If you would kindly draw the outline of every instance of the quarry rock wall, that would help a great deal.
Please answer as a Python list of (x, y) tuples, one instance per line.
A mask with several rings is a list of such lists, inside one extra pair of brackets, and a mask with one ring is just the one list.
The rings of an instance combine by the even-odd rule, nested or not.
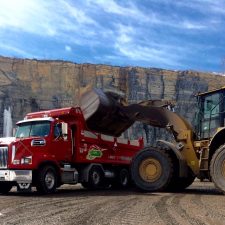
[[(194, 71), (175, 71), (152, 68), (130, 67), (121, 67), (104, 65), (82, 64), (78, 64), (62, 61), (52, 61), (21, 59), (0, 57), (0, 136), (7, 136), (11, 134), (16, 122), (24, 118), (25, 114), (29, 112), (63, 107), (79, 105), (79, 99), (80, 93), (90, 86), (101, 88), (108, 91), (115, 91), (123, 95), (131, 103), (149, 99), (160, 99), (173, 100), (176, 102), (175, 111), (187, 119), (194, 126), (194, 117), (197, 107), (195, 95), (200, 92), (202, 92), (225, 86), (225, 76), (217, 75), (210, 73), (205, 73)], [(154, 142), (155, 138), (161, 135), (161, 129), (151, 127), (138, 123), (124, 135), (134, 137), (143, 136), (148, 143)]]

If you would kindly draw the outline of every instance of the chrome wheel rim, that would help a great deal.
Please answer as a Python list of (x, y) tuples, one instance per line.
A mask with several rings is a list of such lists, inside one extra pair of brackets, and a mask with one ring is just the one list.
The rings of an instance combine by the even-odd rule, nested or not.
[(50, 172), (50, 171), (46, 173), (45, 180), (46, 187), (49, 189), (52, 189), (54, 187), (55, 183), (55, 177), (53, 173), (54, 172)]
[(94, 171), (92, 175), (93, 182), (94, 184), (98, 184), (100, 181), (100, 176), (98, 172)]

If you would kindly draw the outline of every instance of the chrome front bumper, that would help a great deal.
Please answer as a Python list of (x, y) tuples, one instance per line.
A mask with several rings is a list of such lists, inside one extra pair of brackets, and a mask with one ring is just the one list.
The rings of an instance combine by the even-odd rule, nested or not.
[(10, 181), (20, 183), (32, 183), (32, 170), (0, 170), (0, 181)]

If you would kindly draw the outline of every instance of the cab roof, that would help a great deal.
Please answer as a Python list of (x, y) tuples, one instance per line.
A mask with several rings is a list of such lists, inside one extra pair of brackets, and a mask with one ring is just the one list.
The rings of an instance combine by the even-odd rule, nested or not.
[(53, 118), (49, 117), (43, 117), (45, 118), (40, 118), (26, 119), (19, 121), (16, 123), (17, 125), (23, 123), (32, 122), (47, 121), (53, 121)]
[(69, 107), (67, 108), (55, 109), (43, 111), (28, 113), (25, 118), (26, 119), (43, 118), (47, 117), (58, 118), (72, 116), (76, 116), (83, 113), (79, 107)]
[(201, 93), (197, 94), (197, 96), (201, 96), (214, 93), (224, 90), (225, 90), (225, 86), (222, 87), (217, 89), (213, 89), (213, 90)]

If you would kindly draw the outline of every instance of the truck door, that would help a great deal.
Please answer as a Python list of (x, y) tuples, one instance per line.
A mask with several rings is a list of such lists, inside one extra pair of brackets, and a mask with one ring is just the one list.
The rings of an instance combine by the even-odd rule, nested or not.
[(52, 153), (59, 162), (70, 162), (72, 158), (72, 148), (71, 131), (69, 127), (68, 128), (68, 134), (65, 136), (63, 136), (62, 131), (62, 123), (56, 123), (54, 126), (52, 146)]

